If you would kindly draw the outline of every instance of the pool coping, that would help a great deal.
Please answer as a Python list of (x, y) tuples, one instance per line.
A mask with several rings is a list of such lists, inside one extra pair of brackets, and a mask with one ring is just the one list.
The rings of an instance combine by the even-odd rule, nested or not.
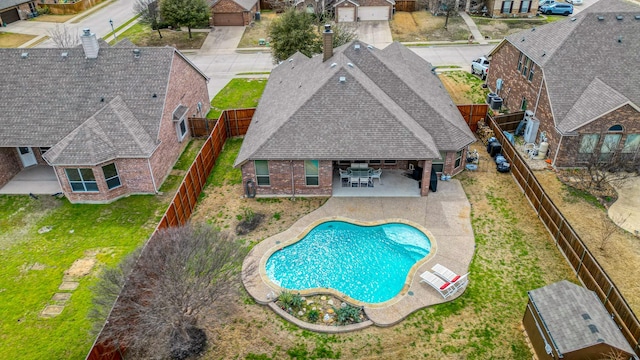
[[(420, 230), (425, 230), (435, 248), (429, 255), (411, 268), (401, 293), (392, 299), (382, 303), (373, 304), (359, 303), (339, 292), (322, 289), (314, 294), (331, 294), (351, 303), (362, 305), (367, 316), (374, 325), (382, 327), (395, 325), (417, 310), (430, 306), (454, 300), (463, 294), (466, 288), (445, 299), (427, 284), (421, 284), (419, 275), (437, 263), (441, 263), (457, 273), (463, 274), (467, 272), (475, 250), (475, 244), (470, 217), (471, 206), (458, 180), (439, 182), (438, 192), (419, 198), (329, 198), (323, 206), (301, 218), (289, 228), (256, 244), (243, 262), (242, 279), (244, 287), (257, 303), (280, 309), (274, 303), (280, 288), (265, 277), (264, 264), (266, 253), (295, 242), (310, 230), (315, 224), (330, 219), (346, 219), (351, 222), (362, 223), (388, 222), (400, 220), (409, 222), (411, 226), (419, 225)], [(299, 326), (316, 332), (345, 332), (359, 329), (336, 331), (337, 326), (318, 325), (307, 323), (287, 314), (287, 317), (273, 309), (280, 315)], [(474, 274), (470, 274), (471, 282)]]

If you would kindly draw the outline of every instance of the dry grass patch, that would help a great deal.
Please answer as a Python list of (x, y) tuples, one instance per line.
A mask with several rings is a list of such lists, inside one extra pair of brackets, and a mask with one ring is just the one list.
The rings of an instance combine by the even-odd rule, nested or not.
[(450, 17), (448, 23), (448, 29), (444, 29), (445, 17), (432, 15), (429, 11), (418, 11), (414, 12), (397, 12), (390, 24), (392, 35), (394, 41), (409, 42), (432, 41), (444, 41), (467, 40), (470, 33), (466, 24), (462, 18), (458, 16)]
[(542, 18), (526, 19), (491, 19), (476, 17), (472, 18), (476, 24), (481, 34), (486, 37), (488, 36), (492, 39), (501, 39), (509, 35), (525, 30), (541, 26), (548, 23), (548, 21)]
[(251, 26), (247, 26), (241, 39), (239, 43), (238, 48), (248, 48), (261, 46), (259, 44), (259, 40), (262, 39), (269, 41), (268, 31), (271, 23), (278, 15), (274, 12), (261, 12), (261, 21), (254, 21)]
[(37, 36), (31, 35), (21, 34), (2, 32), (0, 32), (0, 48), (17, 48), (23, 44), (31, 40)]
[(46, 14), (44, 15), (40, 15), (34, 18), (30, 19), (30, 21), (46, 22), (57, 23), (64, 23), (69, 20), (78, 15), (79, 14), (57, 15)]
[(440, 79), (456, 105), (476, 104), (484, 102), (485, 98), (489, 91), (488, 89), (483, 89), (481, 84), (485, 83), (478, 77), (464, 71), (451, 71), (449, 72), (445, 72), (439, 75)]

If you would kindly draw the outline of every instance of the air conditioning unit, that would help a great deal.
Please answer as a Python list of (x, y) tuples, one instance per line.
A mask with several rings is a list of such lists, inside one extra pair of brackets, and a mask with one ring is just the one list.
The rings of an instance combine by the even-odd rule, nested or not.
[(535, 143), (536, 141), (538, 131), (540, 122), (538, 119), (533, 118), (529, 120), (528, 119), (526, 126), (524, 134), (524, 139), (525, 143)]
[(528, 120), (532, 119), (534, 115), (533, 111), (529, 110), (526, 110), (524, 115), (524, 119), (527, 120)]

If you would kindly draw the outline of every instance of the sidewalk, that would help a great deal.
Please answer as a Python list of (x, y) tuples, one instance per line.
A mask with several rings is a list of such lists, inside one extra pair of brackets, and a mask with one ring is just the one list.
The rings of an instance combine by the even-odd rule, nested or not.
[(484, 45), (489, 43), (480, 32), (478, 28), (475, 23), (467, 13), (463, 11), (460, 11), (459, 14), (464, 20), (474, 38), (474, 40), (480, 44)]

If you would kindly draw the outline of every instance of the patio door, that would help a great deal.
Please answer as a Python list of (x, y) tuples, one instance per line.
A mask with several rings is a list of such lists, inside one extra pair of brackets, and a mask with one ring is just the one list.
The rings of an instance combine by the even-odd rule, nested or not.
[(34, 154), (32, 149), (29, 147), (18, 147), (17, 149), (24, 167), (26, 168), (27, 167), (32, 166), (37, 164), (36, 158)]

